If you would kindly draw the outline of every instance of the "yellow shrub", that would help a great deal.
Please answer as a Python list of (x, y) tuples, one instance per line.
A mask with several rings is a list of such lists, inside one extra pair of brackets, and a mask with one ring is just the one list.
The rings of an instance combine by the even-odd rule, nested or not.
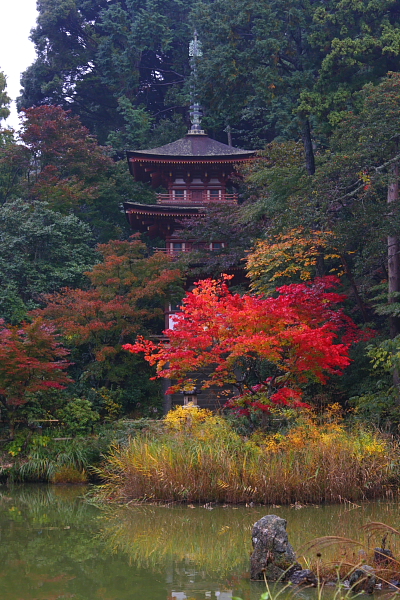
[(213, 422), (215, 418), (212, 412), (207, 409), (203, 409), (192, 403), (185, 406), (177, 406), (167, 414), (164, 420), (167, 429), (174, 431), (183, 431), (197, 426), (206, 422)]
[(71, 466), (63, 466), (57, 470), (52, 478), (52, 483), (59, 484), (68, 484), (87, 483), (88, 479), (85, 471), (78, 471), (75, 467)]

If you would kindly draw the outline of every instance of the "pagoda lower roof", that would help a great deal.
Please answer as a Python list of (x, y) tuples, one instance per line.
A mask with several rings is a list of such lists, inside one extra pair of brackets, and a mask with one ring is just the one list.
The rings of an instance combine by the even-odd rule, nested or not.
[(125, 213), (133, 213), (144, 216), (174, 217), (184, 217), (190, 215), (198, 214), (199, 212), (204, 210), (204, 206), (188, 206), (168, 205), (142, 204), (130, 202), (125, 202), (124, 207)]
[(189, 133), (180, 139), (160, 147), (145, 150), (127, 151), (128, 159), (138, 160), (141, 159), (150, 160), (150, 159), (164, 162), (172, 163), (174, 158), (180, 162), (184, 161), (197, 162), (234, 162), (238, 160), (248, 159), (255, 154), (255, 152), (233, 147), (214, 140), (204, 133)]

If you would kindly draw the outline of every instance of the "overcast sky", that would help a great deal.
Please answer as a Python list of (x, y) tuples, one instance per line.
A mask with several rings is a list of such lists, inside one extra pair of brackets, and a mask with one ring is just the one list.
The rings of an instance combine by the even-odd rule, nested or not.
[[(14, 100), (20, 93), (20, 74), (35, 60), (35, 52), (33, 44), (29, 40), (30, 30), (35, 26), (37, 14), (36, 9), (36, 0), (3, 0), (1, 4), (0, 31), (0, 70), (6, 75), (7, 81), (7, 91), (9, 96)], [(14, 102), (12, 103), (12, 115), (7, 119), (6, 124), (14, 128), (18, 128), (19, 122)]]

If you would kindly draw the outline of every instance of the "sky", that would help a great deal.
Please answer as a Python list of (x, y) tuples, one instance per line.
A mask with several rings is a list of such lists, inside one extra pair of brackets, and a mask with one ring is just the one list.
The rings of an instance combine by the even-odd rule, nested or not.
[[(34, 61), (36, 56), (33, 44), (29, 39), (30, 30), (35, 26), (37, 14), (36, 7), (36, 0), (3, 0), (1, 9), (0, 28), (0, 70), (6, 75), (7, 81), (7, 93), (14, 100), (20, 93), (20, 77), (22, 72)], [(11, 107), (12, 115), (3, 123), (18, 130), (19, 122), (14, 101)]]

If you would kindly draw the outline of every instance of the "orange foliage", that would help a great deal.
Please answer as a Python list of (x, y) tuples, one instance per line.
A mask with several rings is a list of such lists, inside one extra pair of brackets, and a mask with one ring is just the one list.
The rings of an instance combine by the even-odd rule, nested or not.
[(104, 260), (95, 266), (87, 275), (92, 285), (88, 290), (65, 288), (62, 292), (46, 295), (47, 305), (44, 309), (35, 310), (33, 314), (40, 315), (52, 321), (63, 335), (67, 343), (72, 346), (87, 344), (97, 361), (103, 361), (117, 353), (123, 342), (144, 329), (146, 325), (155, 319), (163, 317), (163, 305), (180, 283), (180, 271), (172, 268), (169, 257), (160, 252), (148, 257), (146, 246), (134, 236), (132, 240), (114, 241), (97, 246)]
[[(340, 258), (333, 247), (334, 235), (331, 231), (306, 231), (302, 226), (290, 230), (284, 234), (279, 234), (267, 240), (259, 240), (252, 252), (248, 254), (246, 262), (249, 276), (252, 281), (251, 289), (264, 292), (274, 289), (274, 285), (284, 278), (298, 277), (305, 282), (316, 276), (317, 263), (321, 257), (325, 260)], [(341, 275), (340, 269), (334, 269), (335, 275)]]

